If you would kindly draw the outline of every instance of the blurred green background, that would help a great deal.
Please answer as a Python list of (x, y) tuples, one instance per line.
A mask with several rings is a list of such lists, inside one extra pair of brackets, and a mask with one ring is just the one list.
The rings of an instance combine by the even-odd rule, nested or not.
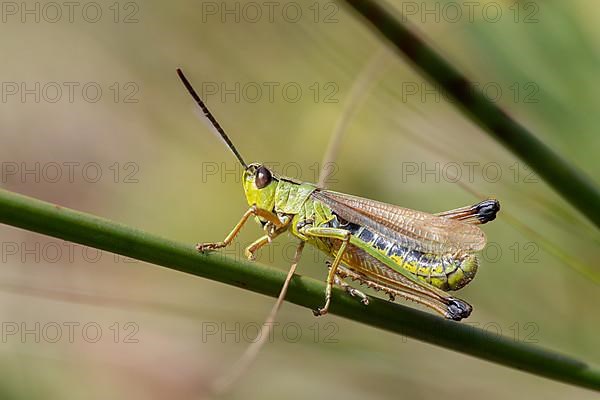
[[(600, 364), (598, 296), (598, 232), (522, 163), (487, 136), (402, 60), (391, 53), (382, 56), (382, 42), (340, 3), (309, 0), (267, 3), (176, 1), (76, 2), (72, 10), (56, 2), (3, 3), (0, 41), (2, 88), (0, 108), (2, 187), (105, 217), (188, 243), (222, 240), (246, 210), (235, 159), (204, 124), (176, 76), (175, 67), (183, 68), (248, 161), (264, 161), (283, 174), (315, 182), (325, 149), (354, 82), (373, 57), (381, 57), (371, 88), (350, 120), (329, 184), (332, 189), (435, 213), (478, 201), (472, 191), (501, 200), (502, 210), (497, 221), (484, 227), (490, 243), (475, 281), (458, 294), (475, 306), (467, 323), (526, 342), (532, 342)], [(5, 398), (118, 399), (192, 398), (230, 367), (248, 345), (275, 300), (202, 279), (2, 226), (0, 386)], [(497, 2), (392, 2), (441, 52), (521, 122), (599, 183), (599, 13), (594, 1)], [(508, 393), (530, 399), (595, 398), (592, 392), (543, 379), (331, 316), (316, 320), (309, 311), (286, 303), (280, 313), (274, 336), (250, 371), (225, 398), (391, 398), (504, 399)], [(285, 270), (293, 253), (293, 238), (282, 237), (257, 260)], [(325, 279), (324, 257), (307, 247), (299, 273)], [(243, 247), (260, 234), (258, 226), (249, 225), (227, 255), (241, 257)]]

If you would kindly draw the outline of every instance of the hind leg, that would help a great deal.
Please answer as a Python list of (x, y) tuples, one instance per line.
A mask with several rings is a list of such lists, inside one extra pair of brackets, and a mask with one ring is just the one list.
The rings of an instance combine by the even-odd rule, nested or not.
[[(361, 303), (365, 305), (369, 305), (369, 300), (366, 294), (354, 288), (343, 280), (337, 273), (334, 277), (334, 284), (342, 287), (349, 294), (353, 297), (358, 297)], [(330, 262), (327, 262), (329, 269), (330, 265)]]

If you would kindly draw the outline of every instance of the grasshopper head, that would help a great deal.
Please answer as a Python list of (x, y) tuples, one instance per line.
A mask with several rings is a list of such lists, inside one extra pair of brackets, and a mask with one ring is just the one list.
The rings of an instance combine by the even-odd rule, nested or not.
[(270, 211), (274, 209), (275, 203), (275, 194), (278, 180), (270, 170), (262, 164), (256, 163), (252, 163), (247, 167), (243, 173), (242, 180), (243, 185), (248, 204), (251, 205), (255, 204), (259, 208)]

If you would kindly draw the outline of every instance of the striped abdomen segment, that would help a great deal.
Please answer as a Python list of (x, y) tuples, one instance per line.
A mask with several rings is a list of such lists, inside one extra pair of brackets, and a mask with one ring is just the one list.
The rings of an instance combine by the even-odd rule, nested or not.
[(477, 270), (478, 264), (477, 256), (473, 254), (458, 255), (440, 255), (412, 250), (402, 246), (365, 227), (350, 223), (342, 228), (348, 230), (359, 239), (378, 251), (388, 256), (395, 261), (397, 265), (411, 273), (420, 279), (442, 290), (458, 290), (470, 282), (473, 278)]

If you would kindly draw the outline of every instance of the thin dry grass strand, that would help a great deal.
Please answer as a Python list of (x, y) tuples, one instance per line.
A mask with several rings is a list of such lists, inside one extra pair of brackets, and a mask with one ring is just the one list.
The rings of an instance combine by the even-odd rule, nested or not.
[[(326, 151), (323, 158), (317, 187), (325, 188), (329, 170), (328, 166), (336, 160), (342, 143), (342, 139), (351, 119), (355, 112), (366, 101), (366, 95), (376, 82), (376, 74), (381, 72), (383, 63), (387, 52), (385, 48), (381, 48), (372, 58), (355, 81), (342, 111), (336, 122)], [(221, 396), (229, 392), (242, 376), (246, 373), (257, 358), (261, 350), (266, 343), (266, 339), (270, 336), (277, 314), (285, 298), (290, 281), (294, 274), (304, 247), (304, 242), (300, 242), (296, 250), (296, 254), (278, 298), (262, 326), (257, 340), (250, 345), (227, 373), (216, 380), (211, 388), (210, 392), (217, 396)]]
[(381, 47), (370, 60), (356, 79), (351, 89), (347, 100), (342, 111), (337, 120), (321, 165), (319, 180), (317, 184), (318, 188), (325, 188), (331, 165), (336, 160), (342, 143), (342, 139), (352, 117), (360, 107), (367, 99), (366, 93), (374, 86), (377, 81), (376, 77), (378, 73), (381, 73), (384, 61), (389, 50), (385, 47)]
[[(337, 121), (325, 154), (319, 177), (318, 186), (324, 189), (329, 170), (327, 166), (334, 162), (337, 157), (342, 140), (343, 134), (346, 130), (352, 115), (364, 101), (367, 93), (375, 83), (375, 75), (382, 70), (382, 65), (387, 52), (386, 48), (382, 47), (371, 59), (355, 81), (352, 87), (347, 101)], [(238, 380), (245, 374), (256, 359), (271, 333), (277, 314), (285, 298), (290, 280), (294, 274), (304, 247), (304, 242), (300, 242), (297, 248), (295, 256), (279, 296), (270, 313), (261, 328), (258, 339), (249, 346), (228, 373), (217, 379), (209, 391), (216, 396), (220, 396), (230, 391)]]
[(289, 271), (283, 285), (280, 293), (268, 316), (262, 326), (257, 340), (250, 344), (242, 355), (228, 372), (216, 380), (211, 388), (212, 395), (221, 396), (230, 391), (239, 379), (246, 373), (257, 358), (262, 348), (267, 342), (273, 328), (276, 316), (285, 298), (291, 279), (294, 274), (302, 254), (306, 242), (300, 241), (296, 249), (295, 255)]

